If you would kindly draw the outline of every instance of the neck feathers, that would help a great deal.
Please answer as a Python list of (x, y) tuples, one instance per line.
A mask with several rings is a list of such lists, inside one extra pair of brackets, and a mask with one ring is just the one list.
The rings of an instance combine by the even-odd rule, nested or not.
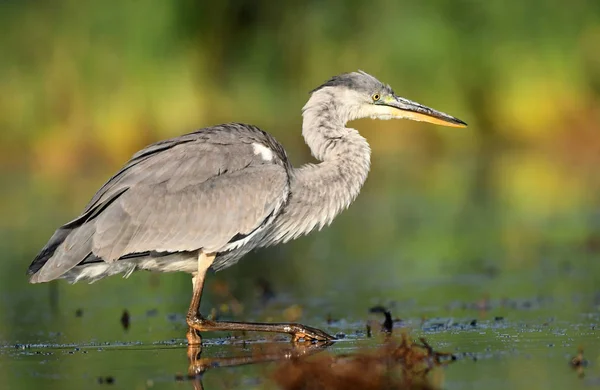
[(370, 148), (366, 140), (354, 129), (346, 128), (346, 122), (352, 118), (350, 109), (344, 109), (325, 88), (314, 93), (303, 109), (303, 121), (302, 134), (314, 157), (319, 160), (320, 164), (308, 164), (293, 170), (291, 181), (290, 198), (282, 214), (275, 220), (273, 229), (268, 233), (268, 245), (287, 241), (330, 224), (337, 215), (351, 204), (357, 196), (367, 177), (370, 166)]

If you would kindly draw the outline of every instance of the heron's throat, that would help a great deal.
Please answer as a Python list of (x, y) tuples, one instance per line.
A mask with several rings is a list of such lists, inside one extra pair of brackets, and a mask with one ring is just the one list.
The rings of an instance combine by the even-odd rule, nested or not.
[(344, 109), (344, 105), (337, 103), (334, 94), (326, 91), (318, 91), (313, 94), (302, 110), (303, 117), (302, 134), (314, 157), (321, 161), (325, 161), (335, 158), (337, 154), (341, 150), (336, 150), (341, 141), (346, 141), (345, 137), (350, 136), (349, 141), (360, 141), (352, 139), (355, 134), (366, 144), (366, 142), (355, 130), (346, 128), (346, 124), (351, 118), (348, 109)]
[[(365, 180), (369, 171), (371, 150), (365, 138), (360, 135), (357, 130), (345, 127), (347, 122), (355, 118), (354, 111), (352, 107), (339, 103), (332, 92), (323, 90), (314, 93), (303, 109), (303, 119), (302, 134), (314, 157), (322, 163), (315, 165), (310, 164), (299, 169), (310, 170), (314, 169), (322, 175), (333, 175), (330, 179), (332, 183), (341, 184), (343, 189), (348, 190), (348, 195), (353, 195), (350, 201), (354, 200)], [(329, 182), (321, 184), (328, 185)]]

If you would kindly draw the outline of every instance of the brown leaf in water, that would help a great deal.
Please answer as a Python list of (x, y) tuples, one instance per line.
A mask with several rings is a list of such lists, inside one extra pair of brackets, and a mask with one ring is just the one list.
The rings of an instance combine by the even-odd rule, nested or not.
[(433, 369), (447, 364), (456, 359), (452, 354), (436, 352), (422, 337), (418, 342), (411, 341), (407, 333), (402, 333), (401, 339), (388, 339), (385, 344), (375, 351), (368, 351), (347, 355), (328, 355), (322, 354), (306, 359), (293, 359), (280, 365), (274, 373), (274, 379), (278, 385), (287, 390), (306, 389), (365, 389), (369, 390), (384, 389), (440, 389), (443, 377), (428, 375)]

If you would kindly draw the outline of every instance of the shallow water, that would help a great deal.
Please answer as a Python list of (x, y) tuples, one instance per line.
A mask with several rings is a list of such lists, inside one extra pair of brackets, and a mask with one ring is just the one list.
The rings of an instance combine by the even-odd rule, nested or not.
[[(454, 354), (456, 361), (429, 374), (445, 389), (486, 388), (588, 388), (600, 385), (600, 341), (598, 334), (600, 295), (596, 286), (594, 258), (582, 258), (567, 268), (551, 260), (538, 267), (516, 272), (501, 270), (496, 273), (439, 275), (433, 276), (417, 270), (401, 276), (393, 275), (358, 282), (350, 273), (338, 272), (330, 281), (333, 289), (325, 283), (309, 291), (278, 285), (263, 303), (255, 289), (239, 302), (235, 297), (235, 288), (229, 291), (229, 283), (238, 278), (226, 272), (211, 277), (202, 311), (209, 312), (214, 307), (221, 318), (268, 321), (297, 320), (345, 337), (319, 353), (344, 354), (372, 350), (383, 343), (384, 337), (378, 330), (384, 316), (368, 312), (373, 305), (384, 305), (395, 319), (393, 332), (409, 331), (412, 338), (424, 337), (435, 350)], [(70, 286), (66, 284), (31, 286), (2, 291), (5, 323), (0, 334), (0, 369), (4, 389), (26, 388), (75, 389), (103, 386), (119, 388), (199, 388), (278, 388), (271, 378), (278, 362), (264, 362), (228, 367), (216, 367), (248, 362), (241, 357), (259, 358), (266, 354), (281, 361), (290, 356), (292, 347), (285, 337), (259, 334), (232, 335), (208, 332), (201, 356), (210, 368), (197, 377), (189, 378), (183, 314), (189, 297), (189, 285), (182, 285), (182, 292), (164, 297), (159, 284), (182, 283), (187, 278), (179, 275), (152, 275), (139, 273), (126, 280), (116, 278), (91, 285)], [(580, 370), (573, 368), (570, 363), (583, 347), (585, 363)], [(103, 293), (122, 295), (119, 303), (103, 301)], [(368, 337), (366, 323), (371, 324), (372, 336)]]

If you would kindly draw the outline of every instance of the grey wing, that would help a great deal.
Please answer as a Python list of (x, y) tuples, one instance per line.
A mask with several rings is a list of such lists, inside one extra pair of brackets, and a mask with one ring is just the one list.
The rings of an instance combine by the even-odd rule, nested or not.
[(44, 261), (32, 279), (32, 283), (55, 279), (77, 265), (90, 253), (108, 262), (116, 261), (124, 255), (149, 251), (172, 252), (202, 250), (212, 252), (232, 249), (242, 244), (244, 240), (262, 229), (268, 220), (279, 213), (289, 194), (289, 177), (283, 163), (276, 158), (266, 161), (255, 154), (251, 143), (238, 141), (232, 144), (188, 141), (173, 144), (154, 145), (140, 152), (118, 173), (101, 188), (86, 208), (82, 216), (58, 230), (73, 229), (53, 251), (50, 258)]
[(257, 231), (269, 217), (277, 214), (287, 199), (288, 187), (286, 171), (280, 166), (276, 165), (248, 166), (238, 171), (229, 172), (190, 186), (185, 185), (186, 180), (179, 177), (155, 184), (136, 186), (117, 199), (98, 217), (92, 247), (93, 253), (108, 262), (116, 260), (126, 254), (150, 251), (163, 252), (193, 251), (201, 248), (206, 252), (216, 252), (233, 249), (239, 244), (233, 238), (249, 235)]

